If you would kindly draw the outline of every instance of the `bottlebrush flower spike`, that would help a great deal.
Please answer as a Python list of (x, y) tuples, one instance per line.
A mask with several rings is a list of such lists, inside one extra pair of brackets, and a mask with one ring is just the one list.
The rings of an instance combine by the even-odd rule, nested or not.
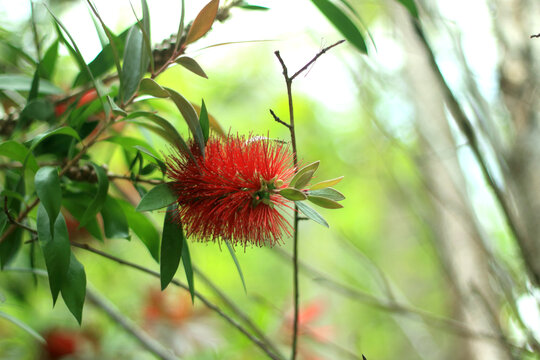
[[(290, 235), (292, 228), (282, 211), (292, 202), (278, 194), (279, 189), (286, 188), (294, 174), (292, 164), (292, 155), (288, 146), (262, 137), (247, 139), (242, 136), (229, 135), (226, 139), (210, 138), (205, 148), (205, 156), (195, 155), (195, 163), (188, 154), (179, 149), (167, 158), (167, 176), (173, 180), (171, 188), (177, 197), (178, 210), (175, 218), (183, 223), (186, 234), (200, 241), (229, 241), (234, 244), (273, 245), (280, 243), (284, 235)], [(191, 142), (192, 154), (199, 154), (196, 143)]]

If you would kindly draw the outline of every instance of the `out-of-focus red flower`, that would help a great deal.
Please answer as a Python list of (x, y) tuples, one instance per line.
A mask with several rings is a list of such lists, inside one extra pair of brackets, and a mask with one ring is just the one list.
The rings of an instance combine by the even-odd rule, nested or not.
[[(80, 98), (76, 106), (80, 107), (91, 102), (97, 98), (97, 93), (95, 89), (90, 89), (83, 94)], [(66, 100), (56, 104), (55, 109), (55, 113), (57, 117), (61, 116), (67, 110), (68, 106), (72, 104), (76, 99), (76, 97), (71, 97)]]
[(72, 359), (76, 359), (93, 354), (97, 354), (98, 346), (98, 342), (96, 338), (92, 333), (88, 332), (71, 329), (63, 329), (58, 328), (54, 329), (51, 329), (44, 333), (45, 344), (43, 345), (40, 359), (47, 360)]
[[(323, 315), (326, 309), (325, 303), (318, 298), (299, 308), (298, 325), (298, 343), (297, 351), (300, 359), (307, 360), (321, 360), (323, 359), (311, 351), (311, 350), (306, 344), (306, 340), (310, 340), (322, 344), (330, 342), (333, 331), (332, 326), (316, 325), (317, 320)], [(284, 336), (283, 340), (287, 345), (291, 344), (293, 331), (294, 313), (292, 309), (289, 309), (282, 325), (280, 333)]]
[(277, 190), (286, 187), (294, 172), (291, 162), (292, 156), (288, 146), (265, 138), (255, 138), (247, 139), (242, 136), (230, 135), (224, 139), (210, 138), (205, 148), (205, 157), (201, 156), (197, 146), (192, 141), (191, 150), (197, 162), (180, 149), (168, 157), (168, 177), (173, 180), (172, 188), (176, 195), (179, 208), (176, 215), (184, 226), (187, 236), (192, 236), (200, 241), (215, 241), (226, 240), (235, 244), (240, 243), (245, 246), (249, 244), (261, 246), (268, 244), (273, 245), (280, 242), (284, 234), (290, 235), (291, 226), (281, 211), (289, 206), (290, 201), (277, 194)]
[(59, 330), (48, 332), (45, 336), (46, 343), (45, 348), (46, 352), (50, 359), (60, 359), (61, 357), (74, 354), (77, 350), (77, 345), (78, 339), (73, 332)]
[(183, 356), (192, 355), (203, 349), (216, 349), (223, 343), (223, 339), (218, 328), (214, 322), (212, 317), (207, 316), (208, 310), (194, 308), (189, 293), (184, 291), (176, 293), (169, 291), (163, 292), (158, 289), (153, 289), (149, 291), (148, 296), (143, 306), (143, 314), (144, 327), (150, 334), (159, 339), (164, 344), (169, 347), (179, 356)]

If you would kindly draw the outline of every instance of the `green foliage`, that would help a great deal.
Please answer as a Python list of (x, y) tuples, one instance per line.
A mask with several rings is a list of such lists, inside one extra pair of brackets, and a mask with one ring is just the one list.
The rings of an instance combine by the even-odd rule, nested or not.
[(179, 266), (183, 251), (183, 245), (185, 242), (185, 237), (183, 231), (182, 226), (178, 221), (174, 219), (176, 209), (175, 206), (169, 206), (166, 213), (163, 228), (160, 253), (160, 269), (161, 289), (164, 290), (173, 278)]

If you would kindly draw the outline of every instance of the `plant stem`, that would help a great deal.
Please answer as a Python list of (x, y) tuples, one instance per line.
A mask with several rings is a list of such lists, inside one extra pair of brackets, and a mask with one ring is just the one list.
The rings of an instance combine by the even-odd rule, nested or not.
[[(298, 160), (296, 139), (292, 91), (292, 82), (297, 76), (306, 70), (322, 55), (332, 48), (344, 42), (346, 40), (341, 40), (323, 49), (318, 53), (308, 62), (304, 66), (289, 77), (287, 67), (278, 50), (274, 52), (282, 68), (287, 90), (289, 114), (289, 124), (282, 121), (270, 110), (271, 114), (277, 122), (282, 124), (289, 129), (293, 156), (293, 163), (295, 171), (298, 169)], [(294, 310), (293, 328), (291, 356), (292, 360), (296, 360), (297, 350), (298, 334), (299, 302), (299, 282), (298, 259), (298, 233), (299, 211), (295, 202), (293, 234), (293, 254), (292, 258), (293, 266), (293, 288)]]

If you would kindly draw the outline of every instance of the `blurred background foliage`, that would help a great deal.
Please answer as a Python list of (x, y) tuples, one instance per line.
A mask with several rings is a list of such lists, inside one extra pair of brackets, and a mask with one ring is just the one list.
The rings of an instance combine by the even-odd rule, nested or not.
[[(321, 210), (331, 229), (304, 220), (300, 225), (301, 293), (302, 313), (299, 358), (309, 359), (391, 359), (538, 359), (540, 335), (539, 292), (497, 201), (481, 173), (479, 162), (444, 101), (443, 93), (406, 10), (399, 2), (350, 0), (350, 4), (362, 20), (347, 12), (365, 36), (369, 55), (364, 55), (348, 42), (320, 58), (305, 74), (296, 79), (293, 87), (300, 161), (307, 163), (320, 159), (319, 178), (346, 177), (338, 189), (347, 196), (342, 210)], [(488, 0), (472, 3), (464, 1), (417, 2), (422, 26), (446, 81), (472, 123), (490, 173), (512, 203), (524, 229), (537, 218), (534, 205), (527, 209), (519, 199), (531, 197), (538, 185), (528, 165), (535, 160), (536, 88), (536, 56), (540, 42), (527, 37), (540, 29), (532, 27), (539, 6), (528, 0)], [(158, 77), (159, 84), (175, 89), (197, 105), (203, 97), (209, 111), (227, 133), (260, 134), (288, 140), (288, 130), (272, 120), (268, 108), (287, 118), (287, 99), (280, 66), (272, 52), (279, 50), (292, 71), (301, 67), (321, 49), (343, 37), (310, 1), (259, 1), (268, 11), (231, 10), (231, 16), (188, 50), (209, 76), (206, 80), (177, 65)], [(257, 359), (265, 356), (244, 337), (197, 301), (192, 309), (187, 291), (171, 288), (160, 294), (158, 280), (81, 250), (76, 254), (85, 267), (89, 286), (105, 296), (114, 307), (184, 359)], [(192, 263), (241, 308), (285, 354), (289, 352), (292, 304), (291, 241), (280, 247), (236, 249), (248, 289), (245, 294), (234, 263), (224, 245), (191, 243)], [(89, 300), (85, 306), (81, 328), (60, 301), (52, 311), (47, 282), (24, 273), (5, 271), (0, 278), (0, 310), (26, 323), (59, 348), (79, 347), (78, 359), (153, 359), (134, 339)], [(0, 1), (0, 73), (20, 73), (32, 76), (34, 67), (18, 48), (35, 55), (29, 2)], [(66, 25), (88, 62), (100, 51), (99, 39), (84, 1), (49, 1), (50, 8)], [(43, 346), (21, 328), (0, 318), (0, 358), (5, 359), (47, 358)], [(154, 44), (176, 32), (181, 1), (149, 1)], [(108, 240), (103, 246), (83, 233), (74, 235), (117, 256), (153, 269), (159, 269), (140, 240)], [(117, 34), (135, 22), (128, 2), (94, 1), (106, 24)], [(128, 173), (120, 146), (101, 141), (89, 153), (119, 174)], [(79, 70), (63, 46), (51, 82), (68, 92)], [(38, 1), (33, 12), (44, 50), (55, 40), (51, 17)], [(187, 127), (171, 103), (154, 99), (150, 104), (187, 136)], [(157, 152), (169, 153), (168, 145), (150, 133), (128, 123), (121, 134), (147, 139)], [(221, 305), (220, 300), (200, 276), (195, 277), (196, 289)], [(186, 19), (192, 19), (206, 1), (186, 1)], [(527, 172), (529, 188), (510, 180), (518, 171)], [(28, 267), (28, 256), (20, 254), (12, 266)], [(3, 101), (20, 101), (21, 94), (3, 92)], [(538, 240), (531, 234), (533, 259), (538, 263)], [(155, 224), (162, 224), (164, 213), (155, 211)], [(205, 48), (216, 43), (256, 41)], [(124, 183), (117, 181), (115, 191), (120, 194)], [(514, 150), (521, 140), (530, 146)], [(132, 4), (140, 15), (139, 3)]]

